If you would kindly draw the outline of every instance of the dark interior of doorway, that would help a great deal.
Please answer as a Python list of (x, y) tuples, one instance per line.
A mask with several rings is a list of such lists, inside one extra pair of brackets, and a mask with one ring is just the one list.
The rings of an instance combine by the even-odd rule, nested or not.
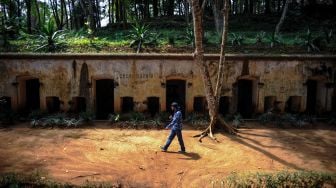
[(147, 105), (148, 111), (153, 118), (158, 112), (159, 114), (160, 106), (159, 97), (148, 97), (147, 100)]
[(25, 112), (29, 113), (35, 110), (39, 110), (40, 108), (40, 84), (39, 79), (30, 79), (26, 80), (26, 96)]
[(230, 113), (230, 97), (228, 96), (222, 96), (221, 98), (220, 96), (219, 107), (219, 112), (223, 117), (228, 114)]
[(96, 80), (96, 119), (107, 119), (109, 114), (115, 113), (114, 112), (114, 80), (110, 79), (102, 79), (100, 80)]
[(48, 113), (56, 113), (60, 111), (60, 101), (58, 97), (54, 96), (48, 96), (50, 97), (46, 97), (46, 104)]
[(171, 107), (170, 107), (172, 102), (177, 102), (180, 106), (182, 111), (183, 117), (185, 114), (185, 108), (186, 90), (186, 81), (182, 80), (167, 80), (166, 85), (166, 110), (167, 112), (171, 112)]
[(311, 115), (315, 115), (316, 114), (317, 100), (317, 84), (318, 84), (317, 80), (308, 80), (306, 84), (307, 88), (307, 94), (306, 109), (306, 113)]
[(253, 104), (252, 97), (253, 85), (253, 81), (251, 80), (239, 80), (238, 83), (238, 97), (237, 112), (241, 114), (243, 118), (251, 118), (253, 114)]
[(204, 113), (206, 112), (207, 104), (206, 98), (202, 96), (198, 96), (200, 97), (194, 97), (194, 99), (193, 108), (194, 112), (200, 113)]
[(133, 111), (134, 109), (134, 102), (133, 97), (122, 97), (121, 104), (121, 109), (122, 113), (128, 113)]

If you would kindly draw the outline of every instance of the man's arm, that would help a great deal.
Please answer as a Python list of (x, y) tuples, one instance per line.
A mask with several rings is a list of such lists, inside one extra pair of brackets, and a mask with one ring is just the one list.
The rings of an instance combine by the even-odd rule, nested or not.
[(170, 128), (172, 126), (177, 123), (178, 123), (178, 122), (180, 119), (181, 114), (182, 113), (179, 112), (175, 113), (171, 122), (171, 123), (166, 126), (166, 129)]

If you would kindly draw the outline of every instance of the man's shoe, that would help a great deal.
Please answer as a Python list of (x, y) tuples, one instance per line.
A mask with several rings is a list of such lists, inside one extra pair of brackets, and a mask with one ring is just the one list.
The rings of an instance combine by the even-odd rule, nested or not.
[(186, 153), (186, 151), (184, 150), (181, 150), (177, 152), (181, 153)]
[(161, 146), (160, 148), (162, 152), (167, 152), (166, 148), (165, 150), (164, 147)]

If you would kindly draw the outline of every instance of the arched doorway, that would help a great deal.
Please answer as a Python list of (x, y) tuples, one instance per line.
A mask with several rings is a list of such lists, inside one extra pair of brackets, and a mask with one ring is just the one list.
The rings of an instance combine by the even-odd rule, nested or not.
[(114, 113), (114, 80), (112, 79), (98, 79), (100, 80), (96, 80), (95, 86), (96, 102), (96, 119), (107, 119), (109, 114)]
[(170, 106), (172, 102), (176, 102), (181, 106), (183, 115), (185, 114), (185, 110), (186, 104), (185, 105), (186, 93), (186, 81), (184, 80), (172, 79), (174, 80), (167, 80), (166, 85), (166, 108), (167, 112), (169, 112), (171, 111)]

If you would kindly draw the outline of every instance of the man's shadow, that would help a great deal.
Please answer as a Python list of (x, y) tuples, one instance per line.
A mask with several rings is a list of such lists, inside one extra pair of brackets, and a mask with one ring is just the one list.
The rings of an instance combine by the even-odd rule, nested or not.
[(168, 151), (165, 153), (170, 153), (179, 154), (185, 157), (181, 158), (178, 159), (191, 160), (199, 160), (201, 157), (198, 153), (190, 152), (181, 153), (172, 151)]

